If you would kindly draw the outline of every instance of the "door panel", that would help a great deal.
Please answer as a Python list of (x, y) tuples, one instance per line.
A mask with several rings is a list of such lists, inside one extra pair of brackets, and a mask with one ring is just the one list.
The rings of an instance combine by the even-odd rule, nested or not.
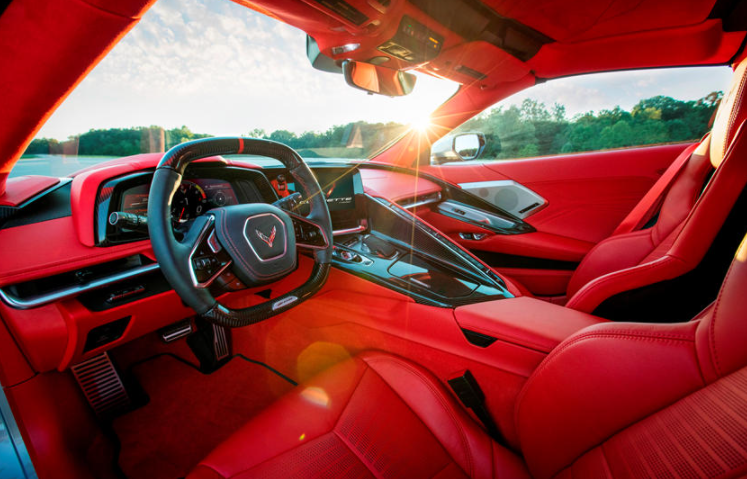
[[(435, 212), (427, 212), (427, 220), (464, 246), (473, 250), (499, 253), (526, 257), (579, 262), (595, 244), (609, 236), (677, 156), (689, 145), (678, 144), (518, 160), (443, 164), (421, 167), (422, 171), (455, 184), (466, 184), (482, 182), (515, 182), (538, 196), (531, 202), (528, 196), (516, 199), (518, 211), (543, 198), (544, 204), (526, 210), (523, 219), (538, 231), (532, 233), (509, 236), (489, 234), (478, 240), (458, 233), (471, 232), (454, 220), (447, 221)], [(547, 295), (564, 294), (565, 279), (570, 275), (551, 269), (543, 271), (534, 267), (528, 274), (519, 274), (533, 293)], [(478, 188), (469, 188), (472, 193), (494, 203), (496, 191), (482, 191)], [(516, 263), (511, 263), (512, 272), (516, 274)], [(519, 207), (522, 200), (529, 205)], [(498, 270), (502, 264), (493, 264)]]
[(537, 212), (542, 208), (547, 205), (547, 200), (538, 194), (523, 185), (512, 180), (498, 180), (494, 181), (487, 181), (460, 183), (459, 186), (463, 189), (486, 200), (487, 201), (519, 218), (523, 219)]

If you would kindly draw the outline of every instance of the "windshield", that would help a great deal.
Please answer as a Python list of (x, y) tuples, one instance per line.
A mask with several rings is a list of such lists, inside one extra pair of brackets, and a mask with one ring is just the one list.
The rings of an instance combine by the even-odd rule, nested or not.
[(227, 0), (159, 0), (135, 27), (78, 86), (41, 129), (9, 176), (34, 174), (61, 176), (109, 159), (141, 153), (161, 152), (184, 141), (209, 136), (248, 136), (277, 140), (294, 148), (305, 158), (366, 159), (427, 117), (430, 112), (456, 92), (459, 84), (420, 74), (412, 94), (396, 98), (373, 95), (347, 86), (342, 75), (314, 70), (306, 56), (306, 33)]

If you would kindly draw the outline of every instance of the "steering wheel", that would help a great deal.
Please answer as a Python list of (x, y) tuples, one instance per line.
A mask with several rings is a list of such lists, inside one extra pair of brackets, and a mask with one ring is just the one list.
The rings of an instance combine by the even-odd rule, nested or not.
[[(291, 147), (272, 141), (247, 138), (208, 138), (183, 143), (170, 149), (159, 162), (152, 181), (148, 204), (148, 226), (151, 243), (162, 273), (183, 301), (207, 320), (226, 327), (239, 327), (257, 323), (294, 307), (320, 290), (328, 278), (332, 249), (332, 224), (325, 197), (316, 178), (301, 157)], [(181, 182), (186, 168), (192, 161), (212, 156), (230, 154), (250, 154), (274, 158), (282, 162), (309, 204), (309, 214), (305, 217), (265, 203), (245, 204), (215, 208), (196, 218), (181, 240), (177, 240), (172, 226), (171, 201)], [(303, 285), (273, 300), (242, 309), (232, 309), (218, 303), (208, 288), (214, 280), (229, 269), (248, 287), (275, 282), (296, 270), (298, 245), (313, 249), (315, 263), (310, 276)], [(303, 242), (296, 244), (296, 232)]]

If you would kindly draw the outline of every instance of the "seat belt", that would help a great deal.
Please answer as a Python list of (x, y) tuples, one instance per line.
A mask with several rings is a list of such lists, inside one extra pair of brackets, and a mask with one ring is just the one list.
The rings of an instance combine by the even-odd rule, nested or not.
[(688, 161), (696, 150), (702, 150), (707, 152), (710, 144), (710, 134), (700, 142), (688, 147), (678, 156), (633, 209), (618, 226), (614, 231), (611, 236), (628, 233), (635, 231), (647, 223), (656, 212), (662, 201), (665, 193), (671, 185), (674, 179), (684, 168)]

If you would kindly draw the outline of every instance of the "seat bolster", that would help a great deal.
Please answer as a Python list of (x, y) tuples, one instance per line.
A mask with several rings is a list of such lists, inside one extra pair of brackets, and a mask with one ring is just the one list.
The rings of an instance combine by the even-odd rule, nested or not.
[(605, 300), (619, 293), (631, 290), (680, 276), (695, 267), (697, 263), (691, 264), (668, 254), (653, 261), (606, 274), (591, 281), (578, 290), (566, 303), (566, 307), (584, 312), (591, 313)]
[(651, 236), (651, 230), (643, 230), (607, 238), (589, 251), (573, 274), (567, 289), (567, 294), (569, 298), (576, 294), (582, 287), (594, 279), (609, 273), (632, 267), (640, 263), (656, 246)]
[(606, 323), (588, 327), (564, 341), (543, 361), (528, 381), (517, 399), (516, 422), (521, 448), (533, 478), (548, 479), (573, 464), (575, 460), (617, 432), (656, 411), (671, 404), (704, 385), (695, 348), (695, 332), (699, 322), (673, 324)]
[[(524, 465), (513, 453), (496, 445), (479, 425), (470, 417), (452, 394), (430, 373), (421, 367), (392, 355), (377, 353), (366, 353), (359, 356), (380, 376), (420, 419), (460, 466), (471, 477), (477, 478), (500, 477), (522, 478), (528, 476)], [(494, 470), (501, 474), (492, 475)]]
[(747, 117), (747, 56), (735, 66), (730, 86), (722, 99), (713, 125), (710, 152), (711, 161), (716, 168), (723, 161), (730, 143), (734, 136), (737, 128)]
[(706, 380), (710, 382), (727, 375), (747, 365), (747, 321), (745, 321), (745, 286), (747, 282), (747, 237), (742, 243), (730, 267), (716, 301), (699, 322), (697, 338), (698, 352), (704, 365)]
[(365, 362), (355, 359), (351, 359), (340, 364), (329, 370), (318, 375), (306, 384), (296, 388), (265, 410), (210, 453), (188, 477), (189, 479), (221, 477), (226, 478), (233, 477), (272, 458), (299, 446), (301, 441), (309, 442), (333, 430), (367, 368)]

